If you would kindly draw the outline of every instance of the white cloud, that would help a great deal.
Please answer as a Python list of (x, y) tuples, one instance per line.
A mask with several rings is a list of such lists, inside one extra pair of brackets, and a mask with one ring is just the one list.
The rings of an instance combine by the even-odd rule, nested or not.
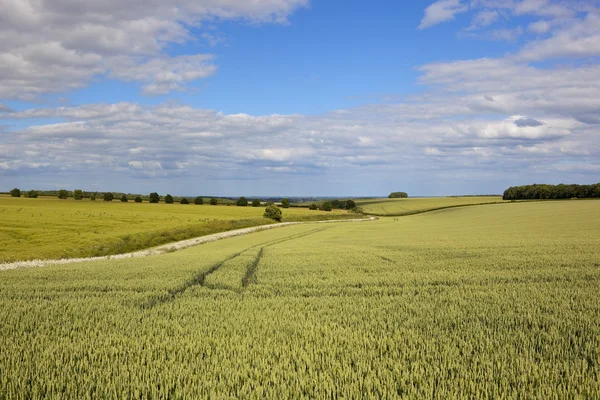
[(425, 14), (420, 23), (418, 29), (426, 29), (437, 24), (454, 19), (455, 15), (468, 11), (468, 6), (464, 4), (459, 0), (439, 0), (425, 8)]
[(544, 34), (550, 31), (551, 27), (551, 25), (548, 21), (544, 20), (539, 20), (528, 25), (528, 31), (538, 34)]
[[(34, 0), (0, 0), (0, 99), (20, 99), (31, 100), (44, 93), (65, 91), (83, 87), (94, 77), (108, 73), (120, 79), (141, 81), (145, 86), (143, 91), (148, 94), (162, 94), (172, 90), (182, 90), (187, 82), (213, 74), (216, 67), (209, 62), (211, 56), (202, 53), (169, 58), (164, 49), (171, 43), (185, 43), (193, 39), (190, 27), (199, 28), (208, 21), (231, 19), (248, 21), (254, 23), (287, 23), (287, 17), (297, 9), (308, 5), (308, 0), (258, 0), (247, 2), (228, 0), (177, 0), (167, 1), (151, 0), (129, 1), (107, 0), (76, 2), (69, 0), (40, 1)], [(207, 37), (210, 43), (218, 45), (218, 36), (212, 35), (212, 39)]]
[(590, 57), (600, 55), (600, 13), (588, 13), (585, 18), (555, 32), (550, 38), (546, 39), (533, 41), (527, 44), (521, 51), (519, 55), (522, 59), (534, 61), (553, 59), (557, 58), (580, 57)]

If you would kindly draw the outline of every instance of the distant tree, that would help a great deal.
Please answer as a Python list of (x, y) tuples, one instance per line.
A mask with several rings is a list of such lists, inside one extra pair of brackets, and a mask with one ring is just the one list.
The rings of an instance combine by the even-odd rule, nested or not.
[(37, 198), (38, 196), (38, 192), (34, 190), (31, 190), (27, 192), (26, 195), (29, 198)]
[(331, 201), (332, 208), (343, 208), (340, 201), (341, 200), (335, 199)]
[(261, 203), (259, 199), (253, 199), (251, 205), (252, 203), (252, 207), (260, 207)]
[(21, 195), (21, 190), (17, 188), (15, 188), (11, 190), (10, 193), (12, 197), (20, 197)]
[(128, 199), (126, 194), (124, 194), (120, 197), (120, 201), (123, 202), (128, 202)]
[(503, 200), (545, 199), (560, 199), (583, 198), (590, 198), (599, 197), (598, 192), (598, 188), (600, 184), (590, 185), (564, 184), (555, 185), (539, 184), (535, 184), (531, 185), (527, 185), (511, 187), (505, 190), (503, 194)]
[(282, 212), (278, 207), (274, 205), (270, 205), (265, 208), (264, 217), (280, 221), (282, 220)]
[(283, 208), (289, 208), (289, 200), (287, 198), (283, 198), (281, 202)]
[(322, 210), (327, 211), (332, 211), (333, 208), (331, 202), (327, 201), (324, 201), (322, 205)]
[(197, 196), (194, 200), (194, 204), (199, 205), (203, 205), (204, 202), (202, 197), (201, 196)]
[(246, 198), (242, 196), (236, 201), (236, 205), (239, 206), (246, 207), (248, 204), (248, 202)]
[(62, 189), (58, 191), (58, 198), (61, 199), (67, 199), (68, 195), (68, 191), (64, 189)]
[(349, 209), (354, 209), (356, 207), (356, 203), (352, 200), (350, 199), (345, 202), (345, 208), (351, 210)]
[(165, 196), (165, 200), (164, 200), (166, 204), (173, 204), (174, 200), (172, 195), (168, 194)]
[(136, 196), (134, 200), (137, 203), (142, 203), (142, 199), (141, 196)]
[(189, 200), (187, 198), (183, 197), (182, 199), (181, 197), (180, 204), (189, 204)]
[(319, 207), (315, 204), (313, 203), (309, 206), (309, 210), (317, 210), (318, 208)]
[(73, 196), (75, 200), (82, 200), (83, 198), (83, 191), (79, 189), (75, 189), (73, 192)]
[(96, 199), (96, 194), (92, 194), (90, 197), (90, 199), (91, 201), (95, 201)]
[(388, 195), (388, 198), (407, 198), (408, 196), (406, 192), (393, 192)]
[(109, 202), (113, 201), (114, 197), (113, 193), (111, 192), (105, 192), (103, 196), (103, 200)]
[(159, 203), (160, 199), (160, 197), (158, 193), (156, 192), (151, 192), (149, 196), (149, 203)]
[(210, 200), (210, 204), (213, 205), (217, 205), (218, 203), (217, 199), (215, 198), (211, 198)]

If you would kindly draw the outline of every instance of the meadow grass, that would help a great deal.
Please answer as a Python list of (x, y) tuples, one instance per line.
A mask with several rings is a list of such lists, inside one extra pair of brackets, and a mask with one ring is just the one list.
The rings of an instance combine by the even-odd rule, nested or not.
[(414, 214), (441, 209), (474, 205), (497, 203), (503, 203), (502, 196), (456, 196), (452, 197), (416, 198), (397, 198), (391, 199), (387, 198), (375, 199), (359, 199), (355, 201), (357, 206), (361, 208), (366, 213), (370, 215), (383, 216), (401, 216)]
[[(120, 254), (185, 239), (235, 229), (272, 223), (276, 221), (263, 218), (264, 207), (246, 207), (228, 206), (134, 203), (111, 202), (67, 199), (43, 198), (34, 199), (0, 196), (0, 263), (23, 260), (86, 257)], [(282, 210), (284, 221), (301, 221), (356, 218), (344, 211), (326, 212), (295, 208)]]
[(236, 237), (168, 254), (141, 259), (114, 260), (0, 272), (0, 398), (98, 397), (252, 398), (599, 398), (600, 390), (600, 200), (503, 204), (448, 209), (424, 214), (366, 222), (298, 225)]

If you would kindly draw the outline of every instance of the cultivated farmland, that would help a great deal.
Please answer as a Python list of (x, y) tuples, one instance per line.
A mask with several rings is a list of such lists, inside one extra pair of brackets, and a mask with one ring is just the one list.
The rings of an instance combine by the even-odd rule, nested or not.
[[(20, 260), (87, 257), (125, 253), (166, 243), (228, 230), (272, 223), (275, 221), (263, 218), (264, 207), (249, 207), (196, 205), (133, 203), (63, 200), (52, 198), (29, 199), (0, 196), (0, 263)], [(325, 212), (296, 208), (284, 209), (284, 221), (297, 221), (356, 218), (345, 211)]]
[(406, 198), (364, 199), (356, 200), (356, 205), (362, 208), (363, 211), (371, 215), (386, 216), (397, 216), (408, 215), (440, 209), (465, 206), (473, 205), (497, 203), (503, 202), (502, 196), (458, 196), (454, 197), (415, 198)]
[(299, 225), (223, 240), (173, 253), (142, 259), (116, 260), (0, 272), (0, 397), (42, 398), (46, 397), (95, 398), (104, 397), (243, 398), (425, 398), (598, 398), (600, 394), (600, 201), (564, 201), (489, 205), (457, 208), (368, 222)]

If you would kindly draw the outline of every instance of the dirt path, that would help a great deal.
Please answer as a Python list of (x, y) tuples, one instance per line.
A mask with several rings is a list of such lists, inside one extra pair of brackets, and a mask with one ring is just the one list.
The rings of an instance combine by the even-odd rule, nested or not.
[(227, 238), (280, 227), (302, 224), (332, 223), (347, 222), (356, 222), (369, 221), (377, 219), (376, 217), (359, 219), (333, 220), (304, 222), (286, 222), (239, 229), (199, 237), (176, 242), (170, 243), (155, 247), (130, 253), (106, 256), (83, 258), (53, 259), (55, 260), (38, 260), (22, 261), (0, 264), (0, 271), (24, 268), (30, 268), (90, 261), (106, 260), (144, 257), (163, 254), (202, 244), (211, 242)]

